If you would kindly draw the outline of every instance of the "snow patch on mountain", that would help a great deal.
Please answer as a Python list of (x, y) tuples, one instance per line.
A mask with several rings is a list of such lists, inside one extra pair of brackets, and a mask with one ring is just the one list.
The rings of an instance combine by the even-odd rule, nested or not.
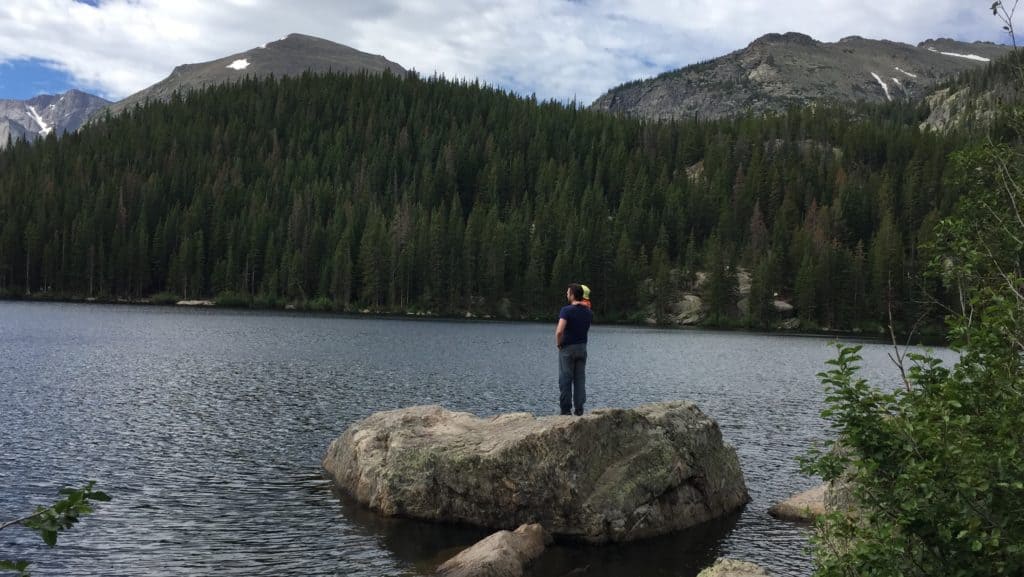
[(895, 70), (911, 78), (917, 78), (917, 75), (904, 70), (899, 67), (895, 67)]
[(883, 90), (888, 101), (892, 101), (892, 98), (890, 94), (888, 86), (877, 73), (871, 71), (871, 75), (875, 78), (875, 80), (879, 83)]
[(238, 59), (227, 65), (226, 67), (236, 70), (243, 70), (249, 67), (250, 63), (247, 59)]
[(929, 51), (944, 55), (968, 59), (977, 61), (986, 62), (990, 62), (990, 59), (985, 57), (973, 54), (964, 54), (949, 52), (943, 52), (938, 50), (933, 47), (928, 47)]
[(36, 110), (34, 106), (30, 105), (26, 105), (31, 117), (37, 124), (41, 128), (38, 132), (41, 136), (45, 136), (52, 132), (53, 127), (46, 123)]
[(905, 97), (910, 97), (911, 95), (907, 88), (902, 83), (900, 79), (896, 77), (892, 77), (893, 82), (899, 87)]

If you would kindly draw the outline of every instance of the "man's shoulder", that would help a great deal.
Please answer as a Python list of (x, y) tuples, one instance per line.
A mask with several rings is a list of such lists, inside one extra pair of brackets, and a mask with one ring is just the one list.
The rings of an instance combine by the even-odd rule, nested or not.
[(593, 314), (592, 310), (584, 306), (571, 304), (563, 306), (560, 310), (559, 317), (562, 318), (569, 318), (571, 317), (576, 319), (585, 318), (593, 318)]
[(581, 319), (585, 319), (588, 321), (592, 321), (594, 317), (594, 313), (590, 308), (583, 306), (578, 306), (579, 312), (577, 313)]

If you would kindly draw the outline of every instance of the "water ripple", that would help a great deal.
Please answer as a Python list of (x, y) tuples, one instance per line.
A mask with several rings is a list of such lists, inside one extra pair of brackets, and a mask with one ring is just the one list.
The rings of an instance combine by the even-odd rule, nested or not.
[[(375, 411), (431, 402), (484, 415), (515, 410), (546, 414), (557, 411), (556, 365), (550, 325), (360, 319), (331, 316), (0, 302), (0, 519), (11, 518), (53, 498), (59, 486), (93, 479), (115, 497), (49, 550), (27, 531), (5, 531), (0, 537), (4, 555), (33, 559), (36, 575), (423, 575), (451, 552), (486, 533), (478, 529), (379, 518), (333, 494), (318, 465), (327, 444), (354, 421)], [(819, 416), (822, 393), (815, 376), (832, 352), (823, 340), (693, 331), (664, 331), (600, 326), (593, 330), (588, 371), (590, 407), (629, 406), (660, 400), (690, 398), (719, 421), (725, 438), (737, 447), (753, 500), (740, 515), (695, 530), (636, 544), (595, 549), (560, 545), (550, 548), (534, 569), (535, 577), (559, 574), (589, 564), (587, 575), (692, 575), (722, 553), (762, 563), (779, 576), (805, 576), (811, 571), (803, 528), (768, 518), (766, 510), (774, 502), (815, 483), (800, 475), (794, 458), (826, 433)], [(897, 382), (882, 346), (864, 349), (866, 375), (875, 382)]]

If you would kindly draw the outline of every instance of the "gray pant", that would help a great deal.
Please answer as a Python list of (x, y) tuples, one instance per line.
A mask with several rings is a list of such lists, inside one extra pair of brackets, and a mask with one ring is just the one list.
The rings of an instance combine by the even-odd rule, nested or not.
[(587, 351), (586, 342), (563, 346), (559, 351), (559, 372), (560, 406), (561, 414), (569, 414), (575, 405), (576, 414), (582, 414), (586, 398), (585, 379), (586, 381), (585, 369), (587, 357)]

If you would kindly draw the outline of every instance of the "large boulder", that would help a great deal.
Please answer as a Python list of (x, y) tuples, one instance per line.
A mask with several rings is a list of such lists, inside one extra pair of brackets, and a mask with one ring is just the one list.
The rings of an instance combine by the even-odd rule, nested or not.
[(689, 402), (676, 401), (646, 405), (632, 409), (600, 409), (581, 417), (556, 416), (538, 417), (519, 412), (484, 419), (431, 405), (377, 413), (356, 423), (331, 444), (322, 463), (328, 475), (359, 502), (385, 515), (465, 523), (494, 528), (513, 528), (525, 523), (540, 523), (554, 536), (591, 542), (627, 541), (661, 534), (702, 523), (743, 506), (749, 499), (735, 450), (723, 443), (718, 425)]
[(527, 565), (537, 558), (544, 550), (550, 538), (539, 524), (521, 525), (514, 531), (502, 530), (487, 537), (461, 552), (441, 565), (437, 570), (438, 577), (521, 577)]

